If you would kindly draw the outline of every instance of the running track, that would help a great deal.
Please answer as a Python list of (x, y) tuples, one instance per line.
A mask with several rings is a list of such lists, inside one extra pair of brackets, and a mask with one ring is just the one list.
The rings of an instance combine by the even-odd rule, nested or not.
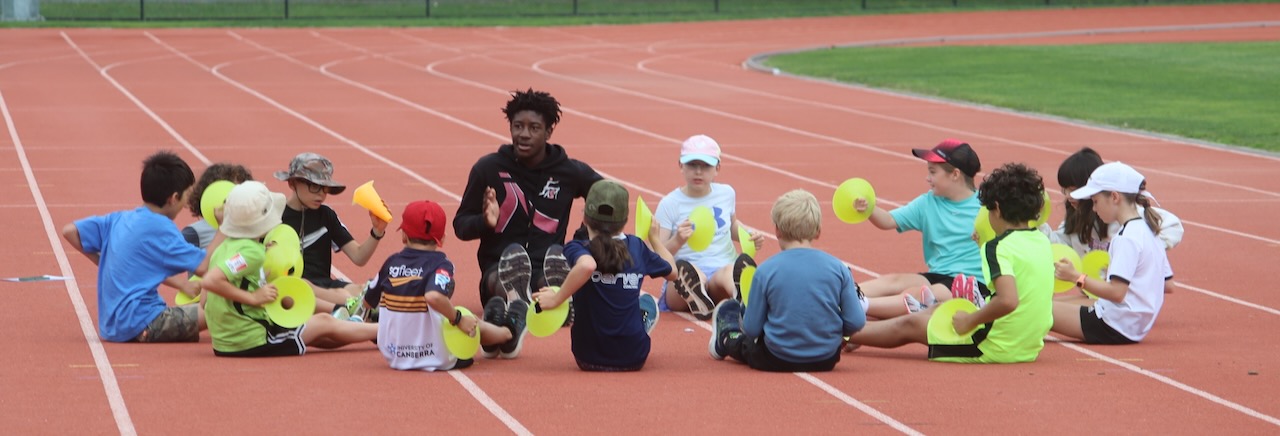
[[(63, 274), (73, 280), (0, 285), (10, 308), (0, 320), (0, 427), (13, 434), (396, 432), (463, 433), (862, 433), (883, 434), (1082, 433), (1275, 434), (1279, 426), (1280, 298), (1265, 279), (1280, 256), (1280, 233), (1271, 222), (1280, 212), (1280, 158), (748, 70), (742, 62), (759, 53), (832, 45), (888, 43), (1082, 43), (1280, 39), (1280, 4), (1195, 7), (1061, 10), (558, 28), (384, 29), (0, 30), (0, 102), (5, 134), (0, 136), (0, 234), (8, 248), (0, 257), (0, 277)], [(727, 151), (720, 180), (738, 188), (741, 220), (768, 229), (770, 203), (787, 189), (804, 188), (827, 200), (837, 183), (852, 176), (869, 178), (885, 207), (897, 207), (925, 190), (923, 165), (907, 152), (953, 136), (975, 143), (987, 170), (1011, 160), (1038, 167), (1051, 187), (1061, 158), (1085, 145), (1140, 167), (1162, 204), (1185, 219), (1187, 238), (1171, 255), (1180, 289), (1170, 296), (1156, 329), (1141, 346), (1100, 347), (1050, 343), (1033, 365), (969, 366), (928, 363), (921, 346), (855, 352), (829, 374), (764, 374), (707, 357), (708, 324), (668, 313), (657, 326), (651, 359), (642, 373), (584, 374), (573, 365), (567, 333), (530, 341), (518, 361), (482, 361), (467, 371), (433, 374), (392, 372), (370, 344), (290, 359), (214, 359), (208, 343), (165, 345), (102, 344), (96, 337), (95, 267), (63, 244), (56, 231), (76, 218), (136, 206), (139, 161), (157, 149), (174, 149), (198, 171), (212, 161), (242, 162), (277, 191), (286, 189), (269, 176), (300, 151), (317, 151), (336, 161), (337, 179), (353, 185), (373, 178), (393, 212), (421, 197), (440, 201), (452, 215), (471, 163), (509, 138), (499, 109), (511, 89), (547, 89), (565, 104), (565, 116), (552, 139), (653, 204), (680, 182), (675, 160), (680, 139), (701, 132), (717, 138)], [(857, 279), (922, 268), (918, 236), (840, 224), (828, 210), (820, 246), (854, 266)], [(445, 247), (458, 266), (459, 302), (476, 310), (474, 244), (450, 239)], [(363, 214), (344, 194), (329, 201), (357, 235), (367, 230)], [(379, 261), (360, 269), (340, 259), (338, 272), (360, 279), (373, 273)], [(399, 249), (389, 237), (374, 259)], [(778, 252), (772, 241), (759, 256)]]

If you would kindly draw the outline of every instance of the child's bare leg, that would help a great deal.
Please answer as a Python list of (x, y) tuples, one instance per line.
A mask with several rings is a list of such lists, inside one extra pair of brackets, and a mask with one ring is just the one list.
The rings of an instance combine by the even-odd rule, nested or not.
[(345, 288), (326, 288), (313, 286), (314, 293), (317, 299), (317, 303), (324, 301), (335, 304), (345, 305), (348, 298), (352, 297), (352, 295), (348, 294)]
[(927, 343), (927, 323), (934, 310), (926, 310), (914, 314), (881, 321), (869, 321), (862, 330), (851, 336), (849, 342), (864, 345), (881, 348), (894, 348), (913, 343)]
[(1068, 336), (1075, 339), (1080, 340), (1084, 339), (1081, 323), (1081, 305), (1056, 300), (1053, 304), (1053, 324), (1051, 330), (1052, 332)]
[(735, 297), (736, 290), (733, 281), (733, 265), (729, 264), (713, 273), (711, 278), (705, 286), (709, 296), (716, 302)]
[(341, 289), (351, 297), (358, 297), (362, 294), (364, 286), (362, 283), (351, 283), (347, 285)]
[(906, 274), (898, 273), (900, 274), (888, 274), (859, 284), (861, 291), (868, 297), (885, 297), (899, 294), (908, 289), (918, 289), (922, 286), (929, 284), (925, 277), (919, 274), (914, 274), (910, 273)]
[[(910, 314), (904, 302), (904, 297), (909, 296), (922, 303), (929, 304), (930, 298), (926, 298), (921, 291), (923, 285), (904, 290), (897, 294), (889, 296), (868, 298), (867, 315), (878, 319), (888, 319)], [(939, 302), (952, 299), (949, 289), (944, 286), (935, 284), (930, 286), (933, 301)]]
[(512, 338), (512, 334), (510, 329), (506, 327), (493, 324), (486, 321), (481, 321), (478, 326), (480, 330), (481, 345), (497, 345), (504, 344)]
[(330, 314), (314, 314), (308, 321), (302, 333), (302, 339), (305, 344), (319, 348), (338, 348), (352, 343), (376, 340), (378, 325), (369, 323), (361, 323), (336, 320)]

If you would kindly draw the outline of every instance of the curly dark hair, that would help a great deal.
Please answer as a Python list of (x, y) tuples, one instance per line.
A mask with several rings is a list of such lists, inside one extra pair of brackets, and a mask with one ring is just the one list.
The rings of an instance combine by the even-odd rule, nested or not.
[(546, 129), (550, 130), (559, 122), (561, 114), (560, 103), (547, 92), (537, 91), (530, 88), (526, 91), (514, 91), (511, 98), (502, 110), (509, 124), (513, 120), (517, 113), (524, 111), (532, 111), (542, 116)]
[(979, 189), (979, 199), (983, 207), (993, 211), (998, 207), (1004, 221), (1012, 223), (1025, 223), (1035, 220), (1043, 205), (1042, 191), (1044, 190), (1043, 181), (1037, 171), (1021, 163), (1006, 163), (986, 176)]
[(251, 172), (246, 168), (238, 164), (222, 163), (216, 163), (207, 167), (196, 184), (191, 195), (188, 200), (188, 207), (194, 216), (198, 217), (202, 217), (201, 206), (201, 198), (206, 188), (215, 181), (226, 180), (238, 184), (248, 181), (253, 180)]

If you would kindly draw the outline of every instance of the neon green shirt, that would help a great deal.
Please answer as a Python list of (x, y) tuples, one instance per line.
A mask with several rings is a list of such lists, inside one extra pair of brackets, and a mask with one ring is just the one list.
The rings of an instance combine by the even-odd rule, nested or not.
[[(268, 320), (265, 310), (260, 307), (236, 303), (213, 293), (207, 293), (208, 300), (205, 307), (208, 326), (215, 350), (223, 352), (235, 352), (242, 351), (266, 344), (267, 333), (264, 324)], [(262, 279), (261, 269), (265, 256), (265, 247), (255, 239), (228, 238), (215, 251), (211, 257), (210, 266), (219, 268), (233, 285), (249, 292), (256, 291)]]
[(1044, 345), (1043, 339), (1052, 326), (1054, 262), (1048, 238), (1041, 232), (1035, 229), (1021, 229), (1008, 231), (983, 245), (982, 250), (984, 277), (995, 293), (994, 280), (1001, 276), (1009, 275), (1015, 278), (1019, 303), (1014, 311), (994, 321), (988, 336), (978, 347), (983, 353), (982, 361), (1000, 363), (1027, 362), (1034, 361)]

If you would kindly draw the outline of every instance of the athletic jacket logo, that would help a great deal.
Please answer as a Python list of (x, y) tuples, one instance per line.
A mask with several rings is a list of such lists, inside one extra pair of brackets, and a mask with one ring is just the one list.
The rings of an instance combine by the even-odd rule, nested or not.
[(560, 190), (559, 181), (553, 178), (549, 178), (539, 195), (544, 198), (552, 200), (556, 199)]

